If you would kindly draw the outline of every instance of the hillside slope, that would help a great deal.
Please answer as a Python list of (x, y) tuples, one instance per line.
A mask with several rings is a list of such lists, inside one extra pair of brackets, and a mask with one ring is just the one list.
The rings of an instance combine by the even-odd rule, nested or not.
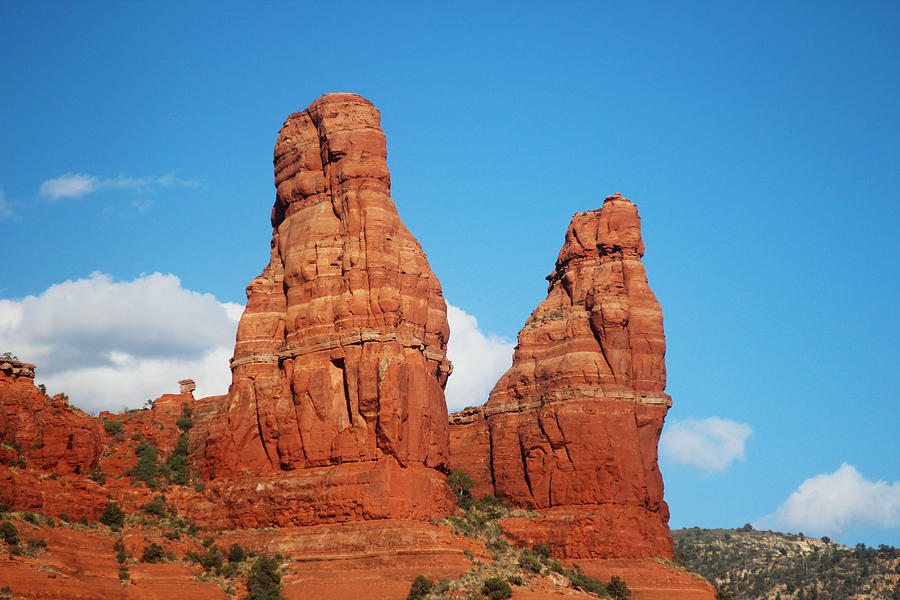
[(900, 599), (900, 549), (883, 545), (873, 549), (861, 544), (852, 549), (832, 542), (827, 538), (819, 539), (796, 534), (754, 530), (746, 526), (740, 529), (701, 529), (697, 527), (672, 531), (675, 544), (676, 560), (714, 583), (722, 596), (740, 600), (780, 599), (827, 600)]

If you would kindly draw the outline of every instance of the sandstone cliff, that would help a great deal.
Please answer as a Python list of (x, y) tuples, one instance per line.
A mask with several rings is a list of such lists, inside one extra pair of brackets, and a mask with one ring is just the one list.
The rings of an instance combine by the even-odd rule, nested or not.
[(672, 557), (672, 545), (667, 526), (668, 516), (657, 459), (657, 444), (670, 399), (665, 393), (665, 344), (660, 306), (649, 287), (641, 258), (644, 251), (637, 208), (619, 194), (606, 198), (602, 209), (575, 214), (549, 280), (548, 297), (533, 312), (519, 335), (512, 366), (498, 381), (483, 409), (468, 410), (451, 416), (451, 451), (453, 468), (467, 472), (476, 482), (476, 493), (492, 493), (516, 503), (546, 509), (547, 520), (506, 523), (504, 530), (522, 542), (547, 539), (564, 555), (608, 558), (660, 556)]
[(0, 449), (0, 462), (21, 461), (40, 469), (62, 473), (85, 473), (96, 464), (100, 453), (101, 442), (99, 426), (94, 419), (79, 409), (70, 406), (64, 394), (49, 398), (34, 385), (34, 365), (3, 358), (0, 362), (0, 441), (3, 445)]
[(284, 122), (274, 154), (276, 199), (272, 214), (273, 233), (270, 264), (247, 288), (248, 303), (239, 325), (232, 364), (233, 381), (220, 413), (211, 422), (204, 455), (210, 495), (226, 507), (231, 520), (244, 524), (301, 524), (394, 517), (425, 518), (448, 511), (453, 503), (445, 478), (448, 460), (448, 425), (443, 389), (451, 367), (445, 356), (449, 330), (441, 287), (417, 241), (404, 226), (391, 199), (385, 140), (378, 111), (367, 100), (352, 94), (327, 94)]

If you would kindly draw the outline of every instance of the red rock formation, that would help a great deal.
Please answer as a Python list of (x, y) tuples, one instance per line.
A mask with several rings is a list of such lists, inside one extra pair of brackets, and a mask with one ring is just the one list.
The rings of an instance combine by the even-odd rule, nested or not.
[(232, 366), (233, 380), (220, 414), (212, 420), (205, 450), (205, 474), (210, 478), (209, 497), (223, 504), (231, 521), (243, 524), (303, 524), (377, 518), (425, 518), (445, 512), (454, 504), (443, 473), (448, 461), (448, 426), (443, 390), (451, 366), (444, 356), (449, 332), (441, 289), (419, 244), (402, 223), (391, 199), (385, 140), (378, 111), (367, 100), (352, 94), (327, 94), (284, 122), (274, 152), (276, 200), (272, 214), (273, 234), (270, 263), (248, 288), (248, 302), (238, 330)]
[[(641, 260), (644, 251), (636, 206), (618, 194), (607, 198), (600, 210), (575, 214), (551, 276), (547, 298), (536, 308), (520, 333), (511, 368), (498, 382), (482, 410), (457, 413), (451, 417), (451, 451), (453, 468), (468, 472), (476, 482), (476, 492), (491, 492), (519, 504), (545, 509), (546, 520), (504, 525), (510, 535), (527, 543), (535, 535), (549, 541), (559, 555), (568, 557), (625, 558), (672, 555), (672, 543), (667, 526), (668, 516), (657, 459), (657, 444), (670, 399), (665, 393), (664, 340), (661, 309), (649, 286)], [(469, 450), (488, 448), (488, 458)]]
[(33, 467), (62, 474), (71, 473), (85, 473), (96, 464), (100, 454), (101, 442), (100, 430), (97, 421), (79, 409), (69, 405), (66, 397), (60, 394), (50, 399), (34, 385), (34, 365), (3, 359), (0, 363), (0, 441), (6, 446), (0, 449), (1, 462), (21, 461)]

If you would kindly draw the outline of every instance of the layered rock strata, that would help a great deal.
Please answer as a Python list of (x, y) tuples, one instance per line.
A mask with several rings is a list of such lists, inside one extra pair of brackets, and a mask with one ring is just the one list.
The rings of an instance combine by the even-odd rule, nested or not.
[(665, 345), (661, 308), (648, 284), (641, 258), (644, 252), (636, 206), (618, 194), (606, 198), (601, 209), (574, 215), (553, 272), (549, 276), (548, 296), (533, 312), (519, 335), (512, 366), (499, 380), (484, 407), (451, 415), (451, 451), (453, 468), (469, 473), (476, 483), (475, 493), (492, 493), (518, 504), (535, 506), (548, 516), (543, 520), (504, 525), (505, 532), (524, 543), (547, 540), (560, 555), (569, 557), (624, 558), (673, 555), (662, 480), (657, 464), (657, 445), (670, 399), (665, 393)]
[(210, 497), (223, 504), (231, 521), (247, 524), (302, 524), (380, 518), (425, 518), (448, 511), (453, 503), (445, 477), (448, 461), (448, 425), (443, 389), (451, 368), (445, 354), (449, 331), (441, 288), (418, 242), (404, 226), (391, 199), (385, 140), (379, 113), (369, 101), (352, 94), (327, 94), (284, 121), (274, 152), (276, 199), (272, 214), (273, 233), (269, 265), (247, 288), (248, 303), (239, 325), (232, 365), (233, 381), (219, 414), (212, 419), (204, 453)]
[(0, 461), (10, 464), (19, 463), (41, 469), (63, 474), (70, 473), (85, 474), (97, 463), (101, 448), (101, 437), (97, 421), (79, 409), (69, 405), (66, 396), (59, 394), (51, 399), (34, 385), (35, 365), (4, 358), (0, 367)]

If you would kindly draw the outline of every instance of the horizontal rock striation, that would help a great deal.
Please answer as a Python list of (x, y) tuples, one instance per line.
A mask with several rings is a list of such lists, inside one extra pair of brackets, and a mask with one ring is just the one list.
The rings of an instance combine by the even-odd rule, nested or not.
[(97, 421), (79, 409), (69, 405), (67, 396), (59, 394), (51, 399), (34, 385), (35, 365), (4, 359), (0, 365), (0, 461), (10, 464), (17, 462), (33, 467), (58, 473), (76, 473), (86, 474), (98, 461), (101, 448), (101, 435)]
[[(448, 511), (453, 501), (444, 476), (448, 462), (448, 425), (443, 389), (451, 369), (445, 353), (449, 330), (441, 287), (417, 241), (404, 226), (391, 199), (385, 140), (378, 111), (367, 100), (352, 94), (327, 94), (285, 121), (276, 144), (274, 156), (276, 199), (272, 214), (273, 233), (269, 265), (247, 288), (248, 303), (239, 325), (232, 364), (233, 382), (219, 412), (211, 421), (204, 452), (205, 475), (211, 479), (210, 494), (229, 508), (228, 517), (237, 522), (259, 524), (301, 524), (379, 518), (425, 518)], [(266, 497), (266, 507), (255, 500)]]
[(670, 399), (664, 392), (666, 376), (664, 359), (665, 345), (661, 308), (648, 284), (641, 258), (644, 252), (637, 207), (619, 194), (607, 197), (601, 209), (574, 215), (553, 272), (549, 276), (548, 296), (533, 312), (519, 335), (512, 366), (499, 380), (484, 407), (451, 415), (451, 451), (453, 468), (465, 471), (476, 481), (475, 493), (492, 493), (518, 504), (546, 509), (547, 521), (504, 525), (508, 534), (526, 541), (535, 535), (549, 541), (564, 556), (605, 558), (673, 555), (662, 480), (657, 464), (657, 444)]

